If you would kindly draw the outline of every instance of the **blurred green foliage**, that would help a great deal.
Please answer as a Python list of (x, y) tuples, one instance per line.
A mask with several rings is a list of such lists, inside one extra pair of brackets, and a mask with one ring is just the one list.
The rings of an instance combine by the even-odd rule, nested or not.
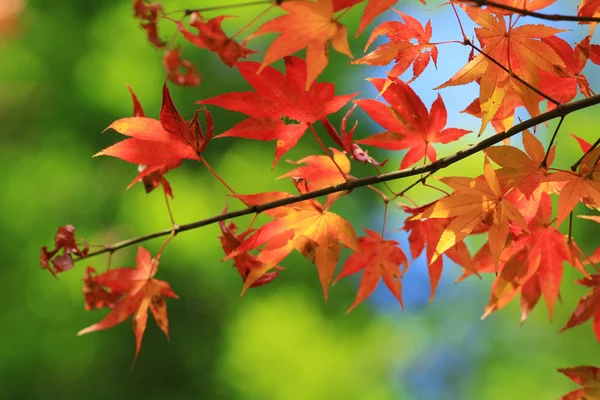
[[(58, 226), (70, 223), (92, 244), (107, 243), (167, 227), (169, 222), (160, 189), (147, 196), (139, 186), (123, 191), (135, 175), (135, 167), (111, 158), (91, 159), (92, 154), (120, 139), (114, 132), (99, 133), (113, 120), (131, 114), (130, 98), (124, 83), (132, 85), (149, 116), (156, 117), (160, 106), (160, 89), (164, 79), (159, 52), (152, 49), (132, 16), (130, 1), (29, 1), (15, 30), (0, 38), (0, 167), (3, 172), (0, 221), (4, 265), (0, 273), (0, 289), (6, 302), (0, 317), (0, 391), (2, 398), (287, 399), (422, 399), (410, 382), (409, 372), (420, 365), (427, 367), (432, 349), (443, 348), (469, 353), (467, 373), (456, 369), (446, 387), (468, 399), (552, 399), (574, 386), (554, 368), (598, 362), (600, 351), (589, 326), (556, 335), (584, 290), (570, 285), (576, 274), (567, 270), (561, 306), (551, 326), (541, 304), (524, 327), (519, 328), (516, 302), (484, 322), (478, 322), (491, 280), (470, 280), (452, 289), (480, 295), (475, 300), (455, 298), (443, 291), (432, 305), (414, 312), (384, 311), (369, 301), (347, 316), (344, 312), (354, 297), (356, 281), (348, 280), (333, 287), (328, 304), (324, 304), (315, 268), (298, 255), (291, 256), (282, 275), (271, 285), (250, 291), (240, 300), (241, 280), (229, 262), (223, 263), (215, 225), (182, 234), (165, 249), (157, 278), (169, 281), (181, 299), (168, 301), (171, 344), (150, 320), (137, 366), (128, 372), (134, 351), (134, 340), (129, 321), (105, 332), (76, 337), (76, 332), (100, 319), (105, 311), (84, 312), (81, 292), (83, 269), (88, 264), (102, 271), (107, 261), (101, 257), (77, 264), (76, 270), (61, 275), (58, 281), (38, 267), (39, 246), (49, 245)], [(240, 193), (293, 189), (290, 183), (273, 179), (290, 169), (284, 161), (270, 172), (274, 144), (224, 139), (211, 142), (206, 158)], [(184, 223), (219, 214), (227, 202), (225, 189), (200, 166), (189, 164), (168, 175), (176, 196), (172, 205), (177, 222)], [(227, 68), (213, 55), (184, 43), (184, 56), (200, 67), (205, 79), (199, 88), (171, 88), (181, 115), (191, 117), (197, 100), (225, 92), (249, 88), (234, 69)], [(356, 227), (371, 226), (380, 214), (374, 194), (359, 190), (340, 201), (335, 211), (352, 219)], [(330, 65), (320, 80), (337, 82), (337, 93), (360, 91), (364, 85), (347, 66), (345, 57), (332, 52)], [(598, 133), (589, 128), (598, 116), (589, 110), (567, 120), (561, 136), (572, 130), (591, 140)], [(597, 245), (598, 227), (578, 220), (573, 233), (587, 252)], [(225, 130), (243, 116), (213, 109), (217, 133)], [(167, 9), (211, 6), (238, 1), (164, 1)], [(247, 8), (224, 26), (233, 33), (251, 20), (257, 11)], [(579, 153), (574, 141), (562, 140), (557, 162), (568, 163)], [(320, 150), (308, 137), (286, 157), (293, 160)], [(448, 174), (479, 170), (482, 159), (475, 157), (453, 167)], [(114, 254), (113, 265), (133, 265), (134, 247)], [(344, 18), (353, 33), (362, 10), (354, 10)], [(366, 35), (352, 42), (354, 54), (359, 54)], [(412, 193), (418, 201), (425, 201), (427, 191), (419, 188)], [(477, 340), (468, 340), (467, 330), (477, 325)], [(155, 252), (161, 244), (159, 240), (143, 244)], [(451, 266), (444, 279), (456, 278), (458, 271)], [(423, 386), (436, 381), (436, 376), (423, 375)], [(356, 175), (372, 172), (361, 166), (353, 167)], [(258, 40), (256, 47), (263, 50), (270, 39)], [(174, 27), (162, 23), (167, 38)], [(363, 123), (359, 135), (369, 132), (369, 124)], [(236, 223), (244, 227), (250, 219), (240, 219)]]

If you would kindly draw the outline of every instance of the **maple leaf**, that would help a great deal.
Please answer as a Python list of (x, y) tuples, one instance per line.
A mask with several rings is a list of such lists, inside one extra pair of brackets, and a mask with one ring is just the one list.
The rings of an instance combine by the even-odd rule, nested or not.
[[(83, 290), (85, 304), (84, 305), (86, 310), (100, 309), (105, 307), (110, 309), (114, 308), (125, 292), (125, 289), (120, 287), (115, 288), (112, 282), (108, 281), (114, 279), (114, 274), (103, 274), (102, 276), (98, 275), (94, 268), (88, 266), (83, 279), (84, 283)], [(105, 282), (114, 287), (112, 288), (103, 285)]]
[[(311, 191), (317, 190), (326, 187), (346, 182), (347, 177), (349, 177), (350, 167), (350, 162), (345, 154), (332, 147), (333, 161), (328, 155), (314, 155), (305, 157), (296, 162), (287, 161), (294, 164), (307, 164), (278, 177), (277, 179), (288, 177), (293, 178), (300, 178), (304, 179), (308, 182), (308, 186)], [(338, 166), (344, 174), (342, 175)]]
[(347, 28), (336, 20), (333, 16), (333, 9), (332, 0), (307, 1), (299, 0), (284, 2), (279, 6), (289, 13), (268, 21), (256, 30), (247, 40), (268, 33), (278, 32), (282, 33), (273, 42), (263, 57), (263, 62), (258, 70), (259, 74), (265, 67), (274, 62), (306, 47), (306, 54), (307, 76), (305, 83), (306, 91), (324, 70), (328, 62), (328, 42), (331, 42), (333, 48), (339, 52), (353, 58), (347, 39)]
[[(149, 193), (160, 185), (162, 185), (164, 192), (172, 198), (173, 198), (172, 188), (167, 180), (164, 176), (168, 170), (166, 167), (149, 173), (149, 174), (142, 177), (141, 180), (143, 183), (146, 193)], [(129, 85), (127, 87), (131, 94), (133, 105), (133, 113), (134, 117), (145, 117), (145, 113), (142, 106), (137, 97)], [(138, 173), (143, 172), (148, 166), (141, 164), (138, 167)], [(141, 179), (136, 178), (132, 185)]]
[[(580, 162), (577, 172), (565, 171), (560, 171), (550, 175), (547, 179), (554, 182), (566, 182), (559, 191), (558, 214), (556, 222), (557, 228), (573, 210), (580, 201), (593, 208), (600, 208), (600, 165), (598, 161), (600, 158), (600, 148), (596, 148), (587, 153)], [(590, 148), (587, 143), (582, 144), (583, 139), (578, 139), (580, 146)]]
[[(554, 99), (562, 103), (567, 103), (574, 99), (577, 94), (577, 86), (584, 96), (589, 97), (594, 94), (586, 77), (581, 73), (587, 62), (590, 52), (590, 36), (586, 37), (582, 42), (576, 45), (574, 49), (565, 41), (555, 36), (541, 38), (542, 42), (550, 45), (563, 60), (565, 64), (565, 69), (551, 73), (541, 70), (539, 71), (540, 77), (540, 90)], [(554, 103), (548, 102), (548, 111), (556, 107)]]
[[(404, 253), (400, 248), (398, 242), (393, 240), (384, 240), (377, 232), (364, 228), (367, 235), (358, 239), (360, 250), (355, 252), (349, 256), (340, 273), (336, 278), (334, 283), (345, 277), (363, 270), (363, 273), (358, 291), (354, 301), (347, 311), (349, 312), (371, 295), (378, 285), (381, 278), (390, 291), (399, 302), (403, 309), (401, 279), (408, 266), (407, 258)], [(401, 272), (400, 265), (405, 266)]]
[(163, 88), (163, 100), (159, 120), (143, 117), (132, 117), (119, 119), (111, 124), (108, 128), (130, 137), (99, 152), (94, 156), (105, 155), (116, 157), (131, 163), (140, 164), (144, 166), (129, 187), (156, 172), (161, 176), (168, 171), (178, 167), (184, 159), (202, 160), (202, 153), (213, 135), (214, 126), (209, 112), (204, 110), (206, 119), (207, 131), (205, 136), (198, 120), (198, 110), (189, 124), (185, 122), (175, 107), (171, 99), (166, 82)]
[(413, 65), (413, 75), (409, 83), (416, 79), (425, 70), (431, 59), (437, 68), (438, 51), (436, 46), (429, 43), (432, 35), (432, 28), (429, 20), (424, 28), (418, 20), (399, 11), (393, 10), (404, 19), (405, 23), (397, 21), (387, 21), (375, 28), (365, 46), (364, 51), (380, 36), (386, 35), (390, 41), (382, 44), (373, 51), (352, 62), (352, 64), (363, 64), (375, 66), (385, 66), (395, 60), (395, 65), (388, 74), (388, 79), (380, 92), (384, 92), (391, 83), (408, 69), (411, 64)]
[[(55, 245), (54, 250), (48, 250), (47, 246), (43, 246), (40, 251), (40, 262), (42, 269), (48, 269), (56, 279), (58, 273), (64, 272), (73, 268), (73, 262), (72, 253), (82, 258), (87, 256), (89, 249), (87, 242), (83, 239), (83, 245), (78, 244), (75, 239), (75, 228), (71, 225), (66, 225), (58, 228), (57, 232), (54, 239)], [(56, 256), (62, 249), (64, 254)]]
[(495, 265), (498, 265), (500, 254), (505, 245), (509, 232), (509, 222), (513, 222), (523, 229), (527, 230), (526, 222), (520, 212), (510, 201), (505, 198), (506, 191), (501, 186), (495, 171), (486, 157), (484, 164), (484, 176), (475, 179), (454, 177), (441, 178), (441, 181), (454, 189), (454, 193), (435, 202), (423, 212), (408, 219), (413, 220), (428, 218), (454, 218), (444, 231), (429, 262), (433, 263), (439, 256), (469, 235), (481, 223), (487, 226), (488, 236), (488, 241)]
[[(224, 221), (220, 221), (219, 224), (222, 234), (219, 238), (223, 249), (227, 256), (236, 249), (251, 232), (247, 231), (241, 234), (237, 234), (237, 226), (232, 222), (228, 224)], [(245, 283), (249, 275), (255, 275), (252, 271), (262, 271), (266, 266), (255, 258), (257, 257), (247, 252), (233, 257), (234, 261), (234, 265)], [(258, 287), (266, 284), (274, 280), (278, 275), (279, 271), (284, 268), (276, 266), (276, 271), (271, 272), (261, 273), (261, 276), (252, 283), (249, 287)], [(269, 270), (272, 267), (268, 266)], [(225, 208), (224, 213), (227, 212)]]
[(566, 236), (551, 226), (552, 218), (552, 204), (548, 194), (543, 192), (535, 219), (530, 222), (528, 226), (530, 233), (522, 232), (500, 256), (507, 261), (500, 264), (498, 275), (493, 285), (491, 299), (484, 314), (483, 318), (504, 306), (521, 290), (522, 322), (526, 319), (529, 313), (535, 306), (540, 296), (544, 297), (549, 313), (550, 320), (553, 316), (554, 306), (558, 297), (563, 275), (563, 261), (567, 261), (586, 275), (585, 269), (574, 261)]
[(124, 296), (101, 321), (78, 332), (79, 336), (88, 333), (110, 328), (126, 320), (129, 316), (133, 315), (132, 321), (134, 333), (136, 340), (136, 350), (134, 360), (134, 365), (139, 353), (148, 318), (148, 309), (150, 309), (159, 327), (168, 338), (168, 321), (166, 304), (163, 297), (177, 298), (178, 296), (172, 291), (171, 287), (167, 282), (153, 278), (157, 271), (159, 256), (152, 258), (149, 252), (140, 246), (138, 250), (135, 269), (126, 267), (113, 269), (96, 277), (97, 281), (117, 293), (122, 292)]
[(145, 31), (150, 42), (157, 48), (163, 48), (166, 44), (166, 42), (159, 38), (157, 25), (159, 17), (164, 13), (163, 8), (161, 4), (147, 4), (142, 0), (133, 0), (134, 16), (142, 21), (141, 26)]
[(285, 57), (286, 75), (271, 67), (267, 67), (259, 75), (260, 64), (253, 62), (241, 62), (236, 65), (242, 75), (257, 92), (243, 92), (222, 94), (196, 103), (215, 105), (229, 110), (241, 112), (251, 117), (237, 124), (217, 137), (238, 137), (266, 141), (277, 141), (273, 168), (281, 156), (294, 147), (300, 138), (314, 123), (339, 110), (356, 94), (334, 96), (334, 85), (329, 83), (313, 83), (306, 91), (307, 74), (306, 63), (298, 57)]
[[(536, 11), (547, 7), (553, 4), (557, 1), (555, 0), (494, 0), (494, 3), (508, 6), (518, 8), (522, 10), (531, 11)], [(512, 11), (511, 11), (491, 6), (486, 6), (490, 9), (493, 9), (493, 12), (497, 14), (507, 14), (505, 15), (516, 14)]]
[[(358, 143), (391, 150), (399, 150), (410, 149), (403, 158), (400, 168), (404, 169), (416, 163), (426, 156), (431, 161), (436, 161), (436, 152), (432, 143), (450, 143), (471, 132), (463, 129), (451, 128), (444, 129), (447, 121), (447, 111), (440, 94), (431, 106), (431, 112), (428, 112), (424, 104), (408, 84), (400, 81), (394, 81), (382, 95), (390, 105), (390, 107), (379, 101), (367, 99), (355, 101), (370, 117), (387, 130), (387, 132), (378, 133), (367, 138), (359, 140)], [(385, 80), (380, 78), (370, 80), (381, 93)]]
[[(432, 259), (435, 252), (436, 246), (445, 230), (453, 219), (433, 219), (406, 221), (402, 229), (409, 233), (409, 242), (411, 255), (413, 260), (420, 256), (424, 249), (426, 249), (426, 258), (428, 261)], [(470, 254), (464, 242), (459, 242), (447, 250), (444, 254), (457, 264), (463, 266), (466, 270), (476, 272), (472, 263)], [(435, 294), (443, 269), (443, 259), (440, 257), (433, 262), (428, 264), (428, 270), (430, 281), (431, 290), (430, 295), (430, 301), (433, 301)], [(425, 206), (416, 208), (401, 206), (402, 210), (412, 215), (418, 215), (430, 206), (429, 204)]]
[[(290, 206), (280, 207), (273, 210), (269, 210), (268, 215), (275, 218), (244, 240), (240, 246), (225, 258), (228, 259), (265, 245), (256, 258), (266, 266), (254, 275), (248, 275), (245, 283), (244, 290), (260, 277), (260, 272), (264, 273), (285, 258), (294, 249), (298, 250), (301, 254), (316, 265), (325, 298), (327, 299), (329, 287), (335, 270), (342, 244), (356, 251), (360, 251), (355, 232), (351, 224), (336, 214), (328, 211), (335, 198), (330, 197), (324, 205), (313, 199), (300, 202)], [(251, 206), (291, 196), (290, 194), (281, 192), (272, 192), (255, 195), (234, 195), (247, 205)], [(306, 181), (300, 180), (295, 183), (300, 193), (307, 193)]]
[[(537, 39), (549, 37), (564, 30), (542, 25), (523, 25), (516, 27), (507, 27), (505, 19), (502, 15), (494, 15), (488, 11), (472, 7), (464, 7), (465, 11), (473, 21), (481, 27), (475, 28), (476, 34), (483, 48), (484, 53), (510, 70), (520, 78), (534, 87), (539, 88), (539, 70), (555, 74), (557, 70), (566, 68), (564, 62), (551, 46)], [(531, 116), (539, 115), (540, 96), (516, 80), (511, 78), (510, 74), (482, 54), (478, 54), (445, 83), (437, 87), (435, 90), (450, 86), (466, 84), (478, 80), (480, 84), (480, 104), (482, 123), (480, 135), (499, 110), (509, 87), (512, 87), (519, 96), (523, 104)]]
[(238, 43), (234, 40), (226, 35), (222, 29), (221, 24), (223, 20), (233, 16), (220, 16), (207, 20), (201, 16), (198, 12), (192, 12), (190, 20), (190, 25), (198, 30), (198, 34), (194, 34), (186, 29), (184, 25), (179, 21), (176, 22), (179, 30), (188, 41), (200, 48), (205, 48), (212, 52), (215, 52), (223, 62), (230, 67), (236, 64), (239, 59), (247, 57), (255, 52)]
[[(182, 59), (180, 56), (181, 48), (165, 51), (163, 58), (163, 65), (167, 74), (167, 79), (179, 85), (186, 86), (197, 86), (200, 84), (201, 78), (200, 74), (195, 67), (190, 61)], [(185, 72), (184, 73), (180, 72), (182, 68)]]
[[(581, 0), (580, 4), (578, 7), (578, 17), (600, 17), (600, 0)], [(593, 35), (597, 22), (590, 22), (580, 21), (579, 24), (590, 24), (590, 35)]]
[[(355, 37), (358, 37), (365, 28), (370, 23), (379, 15), (383, 13), (398, 2), (395, 0), (367, 0), (367, 2)], [(333, 13), (353, 6), (364, 1), (365, 0), (333, 0)], [(420, 1), (425, 4), (423, 0)]]
[(503, 168), (497, 171), (502, 186), (516, 187), (529, 199), (540, 185), (544, 184), (548, 175), (548, 169), (554, 160), (556, 149), (556, 145), (551, 148), (546, 162), (546, 166), (542, 165), (545, 158), (545, 150), (541, 142), (532, 134), (527, 130), (522, 133), (523, 144), (525, 152), (513, 146), (497, 146), (491, 147), (485, 150), (486, 155), (494, 162)]
[(591, 400), (600, 399), (600, 368), (593, 366), (576, 366), (578, 367), (562, 368), (558, 369), (557, 371), (563, 374), (579, 385), (584, 387), (566, 394), (559, 400)]
[(589, 320), (593, 320), (593, 329), (596, 339), (600, 342), (600, 274), (594, 274), (588, 278), (576, 281), (579, 284), (591, 289), (589, 293), (582, 297), (578, 303), (575, 309), (565, 326), (561, 330), (561, 332), (583, 324)]
[(376, 160), (368, 154), (368, 151), (363, 150), (358, 144), (354, 142), (353, 137), (355, 131), (358, 124), (357, 120), (349, 131), (347, 129), (347, 121), (350, 115), (357, 106), (355, 103), (348, 111), (343, 118), (341, 122), (340, 132), (331, 124), (327, 118), (321, 119), (321, 122), (329, 135), (340, 148), (352, 156), (354, 160), (367, 164), (372, 164), (376, 166), (382, 166), (386, 164), (388, 160), (385, 160), (381, 163)]

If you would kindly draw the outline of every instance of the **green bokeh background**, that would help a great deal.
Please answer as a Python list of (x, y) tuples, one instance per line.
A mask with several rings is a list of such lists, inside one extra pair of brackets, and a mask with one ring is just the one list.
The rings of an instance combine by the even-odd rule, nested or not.
[[(111, 158), (90, 158), (96, 152), (120, 139), (115, 132), (100, 133), (114, 119), (131, 115), (131, 103), (125, 84), (131, 84), (149, 116), (157, 118), (164, 77), (159, 53), (149, 45), (133, 17), (129, 0), (59, 1), (31, 0), (19, 16), (19, 24), (0, 33), (0, 160), (3, 194), (0, 198), (3, 267), (0, 271), (0, 289), (5, 301), (0, 317), (0, 398), (289, 399), (419, 399), (448, 398), (481, 399), (553, 399), (575, 387), (554, 369), (583, 364), (600, 365), (600, 348), (589, 325), (556, 335), (585, 289), (571, 284), (578, 276), (567, 267), (560, 304), (553, 323), (541, 303), (521, 328), (517, 301), (485, 321), (479, 321), (491, 281), (469, 280), (440, 293), (433, 304), (402, 311), (383, 294), (380, 301), (368, 301), (347, 316), (344, 312), (354, 297), (357, 281), (349, 279), (332, 287), (329, 303), (324, 303), (315, 268), (298, 255), (291, 255), (281, 276), (269, 286), (251, 290), (240, 300), (241, 280), (229, 262), (222, 264), (217, 225), (181, 234), (165, 249), (158, 278), (169, 281), (181, 299), (168, 301), (171, 343), (150, 320), (136, 367), (128, 371), (134, 352), (134, 339), (129, 321), (104, 332), (77, 337), (75, 332), (101, 319), (105, 311), (85, 312), (81, 292), (84, 267), (106, 268), (106, 258), (98, 257), (55, 279), (38, 267), (39, 246), (50, 245), (57, 227), (69, 223), (91, 243), (108, 243), (168, 227), (169, 222), (160, 190), (147, 196), (139, 186), (123, 191), (135, 175), (135, 167)], [(270, 172), (274, 144), (224, 138), (211, 143), (205, 157), (240, 194), (272, 190), (292, 190), (291, 183), (274, 179), (291, 168), (284, 161)], [(188, 163), (168, 176), (176, 196), (172, 204), (177, 222), (185, 223), (215, 215), (229, 202), (232, 209), (240, 207), (201, 165)], [(211, 53), (183, 44), (184, 53), (204, 74), (199, 88), (170, 87), (181, 114), (189, 118), (195, 109), (194, 101), (225, 92), (247, 90), (248, 84)], [(598, 136), (598, 110), (587, 110), (567, 119), (559, 137), (560, 148), (556, 163), (564, 168), (581, 154), (569, 131), (592, 141)], [(338, 203), (336, 211), (359, 227), (379, 227), (382, 209), (371, 191), (358, 190)], [(332, 51), (330, 64), (319, 80), (336, 82), (336, 93), (360, 92), (369, 73), (366, 67), (347, 67), (347, 58)], [(588, 253), (598, 245), (599, 229), (593, 222), (576, 220), (573, 233)], [(229, 12), (241, 16), (224, 24), (227, 32), (236, 32), (257, 14), (260, 7)], [(481, 170), (482, 157), (473, 157), (450, 168), (448, 174), (469, 174)], [(475, 97), (452, 101), (451, 121), (476, 131), (477, 121), (453, 116)], [(167, 10), (225, 4), (237, 1), (163, 1)], [(218, 134), (244, 116), (212, 109)], [(320, 151), (308, 136), (286, 158), (297, 159)], [(411, 4), (405, 11), (418, 10), (443, 25), (446, 12)], [(114, 255), (113, 266), (133, 264), (135, 247)], [(453, 74), (455, 67), (445, 67), (441, 54), (438, 72), (442, 77), (426, 83), (430, 89)], [(362, 6), (343, 17), (352, 35), (356, 31)], [(411, 194), (419, 203), (434, 199), (430, 191), (418, 188)], [(359, 55), (367, 37), (365, 33), (351, 44), (355, 55)], [(474, 141), (474, 136), (441, 150), (443, 155)], [(459, 275), (457, 267), (448, 267), (442, 279), (448, 283)], [(393, 211), (390, 228), (401, 227), (401, 213)], [(467, 355), (458, 363), (442, 355), (448, 352)], [(378, 129), (361, 122), (359, 137)], [(438, 385), (446, 395), (431, 395), (426, 387)], [(157, 239), (144, 245), (154, 253), (162, 242)], [(264, 50), (271, 38), (256, 41), (254, 49)], [(354, 164), (353, 173), (358, 176), (372, 172)], [(160, 26), (167, 38), (174, 28), (167, 22)], [(441, 354), (440, 368), (433, 359)], [(247, 218), (235, 222), (247, 226)], [(460, 290), (466, 297), (451, 295)]]

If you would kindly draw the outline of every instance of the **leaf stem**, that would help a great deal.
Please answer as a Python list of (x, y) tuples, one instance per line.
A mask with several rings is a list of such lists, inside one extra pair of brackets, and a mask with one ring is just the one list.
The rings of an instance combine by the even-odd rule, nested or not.
[[(455, 163), (519, 133), (525, 130), (553, 119), (558, 118), (600, 103), (600, 94), (591, 97), (558, 106), (552, 110), (522, 122), (503, 132), (482, 140), (476, 144), (467, 147), (451, 155), (444, 157), (424, 166), (414, 167), (361, 178), (351, 179), (346, 182), (306, 193), (277, 200), (218, 215), (205, 219), (145, 235), (131, 238), (106, 246), (102, 249), (87, 254), (87, 258), (111, 252), (156, 238), (195, 229), (229, 219), (260, 212), (339, 192), (346, 191), (361, 187), (422, 174), (428, 172), (432, 173)], [(77, 257), (73, 261), (79, 261), (84, 257)]]
[(170, 219), (171, 222), (174, 227), (176, 224), (174, 220), (174, 219), (170, 205), (170, 204), (167, 193), (163, 190), (166, 205)]
[(228, 189), (231, 193), (235, 195), (236, 193), (225, 181), (224, 179), (219, 176), (216, 172), (207, 162), (202, 156), (200, 156), (200, 160), (211, 173)]
[(319, 137), (311, 123), (309, 127), (313, 135), (322, 149), (335, 165), (345, 180), (348, 181), (348, 179), (343, 171), (339, 165), (338, 165), (333, 156), (325, 146)]
[(389, 204), (390, 201), (386, 199), (385, 204), (384, 213), (382, 230), (381, 235), (382, 239), (384, 239), (386, 230), (386, 226), (388, 214)]
[(247, 24), (229, 38), (233, 39), (240, 34), (246, 30), (251, 26), (259, 19), (274, 7), (275, 5), (273, 2), (272, 4), (261, 12), (255, 17)]
[(182, 9), (171, 11), (165, 15), (168, 15), (181, 12), (183, 12), (185, 17), (195, 12), (205, 12), (216, 11), (234, 8), (240, 8), (264, 4), (273, 4), (273, 1), (269, 0), (260, 0), (262, 1), (257, 1), (245, 3), (233, 4), (218, 6), (201, 8), (193, 9)]

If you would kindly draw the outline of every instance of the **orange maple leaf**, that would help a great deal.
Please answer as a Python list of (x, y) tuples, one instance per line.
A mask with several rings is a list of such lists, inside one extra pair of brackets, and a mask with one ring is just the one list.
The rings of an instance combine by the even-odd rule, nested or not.
[(96, 281), (118, 293), (124, 293), (124, 296), (101, 321), (78, 332), (79, 335), (110, 328), (126, 320), (129, 316), (133, 315), (132, 323), (136, 342), (136, 350), (133, 363), (135, 362), (139, 353), (148, 318), (148, 308), (151, 311), (159, 327), (168, 338), (168, 320), (166, 304), (163, 297), (178, 298), (167, 282), (153, 278), (157, 271), (159, 260), (159, 256), (152, 258), (149, 252), (140, 246), (138, 250), (135, 269), (126, 267), (113, 269), (96, 277)]
[(346, 182), (346, 179), (349, 175), (351, 163), (345, 154), (336, 149), (332, 148), (333, 160), (328, 155), (314, 155), (305, 157), (296, 162), (288, 160), (289, 163), (298, 164), (307, 164), (278, 177), (277, 179), (288, 177), (293, 178), (301, 178), (307, 180), (309, 190), (312, 191), (326, 187)]
[(481, 223), (487, 226), (489, 244), (495, 265), (498, 265), (500, 254), (504, 247), (509, 233), (509, 222), (515, 223), (523, 229), (527, 230), (526, 222), (520, 212), (505, 196), (508, 189), (502, 188), (495, 171), (486, 157), (484, 164), (484, 176), (475, 179), (456, 177), (441, 178), (442, 182), (456, 190), (453, 194), (437, 201), (420, 214), (408, 219), (413, 220), (428, 218), (454, 218), (444, 231), (429, 262), (433, 263), (439, 256), (469, 235)]
[(333, 16), (333, 9), (332, 0), (302, 1), (304, 0), (283, 2), (280, 7), (289, 13), (266, 22), (247, 38), (249, 40), (265, 33), (280, 32), (282, 33), (275, 39), (265, 54), (261, 66), (258, 71), (259, 73), (268, 65), (282, 58), (306, 47), (306, 61), (308, 74), (305, 86), (307, 91), (318, 75), (322, 73), (328, 63), (328, 42), (330, 42), (335, 50), (353, 58), (347, 39), (347, 28), (336, 20)]
[[(566, 182), (560, 191), (558, 206), (558, 214), (556, 223), (557, 228), (573, 210), (580, 201), (592, 208), (600, 209), (600, 163), (598, 162), (600, 158), (600, 146), (590, 151), (584, 156), (579, 165), (577, 172), (565, 171), (560, 171), (549, 176), (547, 180), (555, 182)], [(583, 142), (583, 139), (577, 139)]]
[[(327, 210), (338, 196), (330, 195), (324, 205), (313, 199), (274, 209), (265, 212), (276, 219), (257, 230), (254, 234), (243, 241), (239, 247), (224, 259), (228, 259), (265, 245), (256, 258), (259, 262), (263, 263), (263, 268), (251, 271), (246, 280), (244, 287), (244, 291), (265, 273), (285, 258), (289, 253), (295, 249), (316, 265), (326, 300), (329, 288), (337, 263), (342, 244), (356, 251), (360, 251), (355, 232), (351, 224), (336, 214)], [(291, 196), (290, 194), (281, 192), (272, 192), (255, 195), (234, 195), (247, 205), (251, 206)], [(306, 181), (297, 182), (298, 189), (302, 194), (307, 192)]]
[[(409, 233), (409, 242), (411, 255), (413, 260), (418, 257), (425, 248), (426, 258), (428, 261), (432, 259), (435, 252), (436, 246), (447, 226), (451, 223), (451, 219), (432, 218), (423, 220), (406, 221), (402, 229)], [(459, 242), (447, 250), (444, 254), (457, 264), (462, 266), (466, 270), (477, 274), (472, 263), (470, 254), (464, 242)], [(443, 259), (440, 257), (433, 262), (428, 264), (428, 270), (431, 288), (430, 295), (430, 301), (433, 301), (443, 268)], [(430, 206), (429, 204), (425, 206), (417, 208), (412, 208), (405, 206), (401, 206), (402, 210), (412, 215), (416, 215), (422, 212)]]
[[(373, 21), (376, 17), (384, 12), (395, 4), (396, 4), (397, 0), (367, 0), (367, 2), (356, 35), (357, 38), (366, 26)], [(353, 6), (364, 1), (365, 0), (333, 0), (333, 6), (334, 12), (336, 12)], [(425, 4), (423, 0), (420, 1)]]
[[(564, 62), (551, 46), (537, 39), (549, 37), (564, 30), (542, 25), (524, 25), (516, 27), (507, 26), (505, 19), (502, 15), (494, 15), (488, 11), (472, 7), (463, 7), (472, 20), (478, 24), (481, 28), (475, 28), (476, 34), (482, 46), (482, 51), (529, 84), (539, 89), (539, 69), (556, 75), (557, 70), (563, 71), (565, 67)], [(445, 83), (435, 89), (464, 84), (479, 80), (480, 86), (480, 104), (482, 123), (480, 135), (499, 110), (510, 85), (516, 91), (525, 107), (531, 116), (539, 115), (539, 108), (540, 96), (515, 79), (511, 78), (510, 74), (482, 54), (478, 54)]]
[[(358, 239), (360, 250), (353, 253), (347, 260), (340, 274), (336, 277), (335, 282), (342, 278), (364, 270), (358, 291), (354, 301), (347, 311), (349, 312), (371, 295), (379, 284), (380, 279), (382, 279), (390, 291), (398, 301), (403, 309), (401, 279), (408, 267), (407, 259), (404, 253), (400, 248), (398, 242), (393, 240), (385, 240), (375, 231), (368, 229), (363, 230), (368, 234)], [(401, 272), (400, 265), (405, 266)]]

